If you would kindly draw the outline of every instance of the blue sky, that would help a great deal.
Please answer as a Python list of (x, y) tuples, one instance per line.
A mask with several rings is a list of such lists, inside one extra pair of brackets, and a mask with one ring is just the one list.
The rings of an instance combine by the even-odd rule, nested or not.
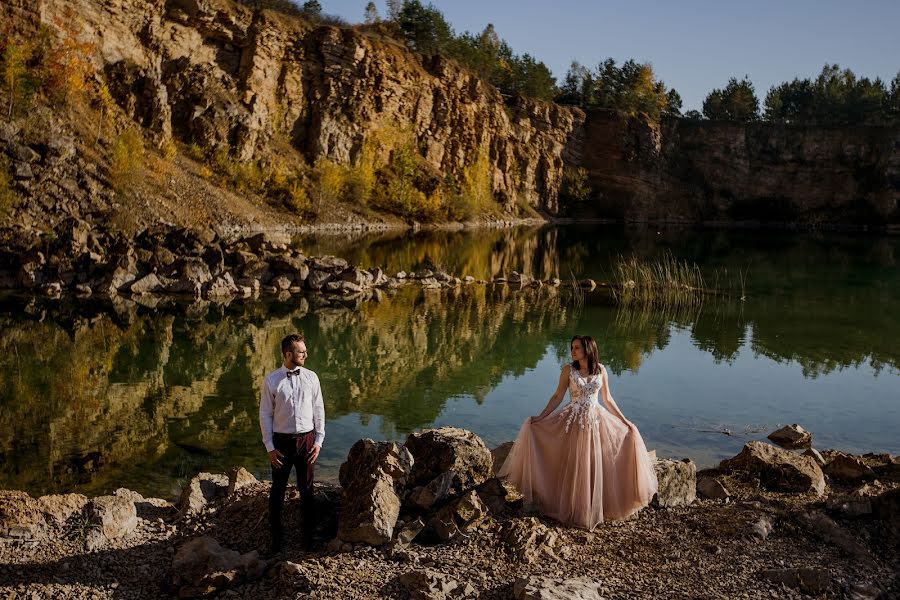
[[(560, 81), (573, 58), (590, 67), (611, 56), (620, 63), (629, 58), (652, 63), (657, 76), (683, 96), (684, 110), (699, 109), (708, 91), (725, 85), (729, 77), (750, 76), (761, 102), (770, 86), (795, 78), (815, 77), (826, 63), (837, 63), (861, 76), (880, 77), (888, 83), (900, 69), (900, 0), (868, 0), (856, 3), (827, 0), (758, 0), (754, 2), (702, 1), (698, 0), (639, 2), (500, 0), (433, 0), (457, 32), (480, 31), (490, 22), (517, 53), (527, 52), (544, 61)], [(320, 0), (326, 13), (338, 15), (351, 22), (361, 22), (367, 0)], [(384, 15), (384, 0), (377, 0), (379, 11)]]

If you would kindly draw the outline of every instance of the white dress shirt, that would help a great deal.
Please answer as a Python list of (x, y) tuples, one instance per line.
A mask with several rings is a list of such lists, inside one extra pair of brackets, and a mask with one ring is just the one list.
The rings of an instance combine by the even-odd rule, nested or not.
[(259, 418), (263, 442), (268, 452), (274, 451), (273, 432), (293, 434), (315, 430), (315, 444), (321, 447), (325, 437), (324, 426), (324, 406), (320, 383), (317, 375), (309, 369), (298, 367), (299, 375), (288, 375), (288, 369), (283, 366), (264, 377), (259, 408)]

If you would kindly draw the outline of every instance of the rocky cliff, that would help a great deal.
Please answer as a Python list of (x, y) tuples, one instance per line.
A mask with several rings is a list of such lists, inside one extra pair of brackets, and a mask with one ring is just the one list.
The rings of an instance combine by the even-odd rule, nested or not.
[[(527, 205), (550, 214), (557, 210), (564, 160), (576, 161), (583, 114), (580, 110), (527, 99), (504, 99), (499, 92), (450, 60), (415, 55), (398, 42), (364, 29), (317, 24), (268, 10), (255, 10), (228, 0), (2, 0), (0, 16), (26, 36), (45, 26), (93, 45), (100, 79), (107, 81), (116, 103), (160, 145), (171, 138), (212, 151), (224, 147), (240, 162), (277, 156), (311, 164), (322, 157), (346, 165), (358, 160), (368, 138), (385, 128), (413, 138), (418, 152), (433, 169), (437, 181), (448, 175), (458, 177), (484, 152), (488, 155), (490, 188), (506, 212)], [(390, 144), (382, 144), (376, 162), (389, 161)]]
[(591, 111), (586, 117), (583, 160), (597, 198), (596, 209), (601, 216), (629, 220), (759, 222), (860, 225), (900, 225), (900, 129), (883, 127), (810, 128), (763, 123), (744, 124), (667, 118), (658, 126), (636, 119), (627, 120), (607, 111)]

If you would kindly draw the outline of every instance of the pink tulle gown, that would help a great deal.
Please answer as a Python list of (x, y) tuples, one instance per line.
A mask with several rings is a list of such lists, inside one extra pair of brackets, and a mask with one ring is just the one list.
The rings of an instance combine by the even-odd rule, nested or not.
[[(626, 425), (622, 414), (609, 393), (606, 369), (602, 365), (600, 375), (584, 377), (575, 369), (570, 367), (568, 387), (571, 400), (562, 410), (536, 421), (529, 418), (522, 426), (499, 475), (515, 485), (528, 503), (547, 515), (561, 522), (591, 529), (608, 520), (620, 520), (628, 517), (647, 505), (657, 490), (657, 478), (641, 436), (634, 424)], [(605, 406), (600, 403), (601, 392)]]

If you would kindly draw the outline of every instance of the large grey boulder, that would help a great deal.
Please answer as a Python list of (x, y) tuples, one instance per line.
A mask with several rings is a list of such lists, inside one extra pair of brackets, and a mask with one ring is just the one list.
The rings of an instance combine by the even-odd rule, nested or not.
[(339, 477), (342, 490), (337, 538), (345, 542), (361, 542), (373, 545), (385, 544), (391, 540), (400, 511), (401, 501), (399, 492), (406, 482), (413, 467), (413, 457), (405, 447), (392, 442), (377, 443), (369, 439), (361, 439), (352, 447), (345, 462), (340, 466)]
[(526, 578), (520, 578), (515, 581), (513, 588), (513, 597), (517, 600), (603, 600), (603, 586), (589, 578), (583, 577), (568, 579), (558, 579), (536, 576), (531, 576)]
[(266, 563), (259, 559), (256, 551), (243, 554), (223, 547), (214, 539), (208, 536), (204, 536), (190, 540), (177, 550), (172, 563), (173, 583), (179, 590), (178, 596), (182, 598), (202, 597), (213, 594), (221, 590), (259, 578), (263, 573)]
[(416, 460), (409, 481), (410, 486), (431, 486), (442, 492), (443, 498), (461, 495), (465, 491), (481, 484), (493, 475), (491, 454), (481, 438), (467, 430), (451, 427), (438, 428), (411, 433), (404, 444)]
[(669, 459), (659, 459), (654, 464), (658, 485), (658, 490), (652, 501), (653, 505), (659, 507), (668, 507), (685, 506), (693, 503), (696, 498), (696, 465), (689, 458), (678, 461)]
[(821, 495), (825, 489), (825, 482), (823, 472), (813, 458), (796, 454), (759, 441), (752, 441), (747, 443), (737, 456), (721, 462), (720, 468), (726, 471), (746, 471), (758, 476), (763, 486), (776, 491), (789, 492), (809, 492)]

